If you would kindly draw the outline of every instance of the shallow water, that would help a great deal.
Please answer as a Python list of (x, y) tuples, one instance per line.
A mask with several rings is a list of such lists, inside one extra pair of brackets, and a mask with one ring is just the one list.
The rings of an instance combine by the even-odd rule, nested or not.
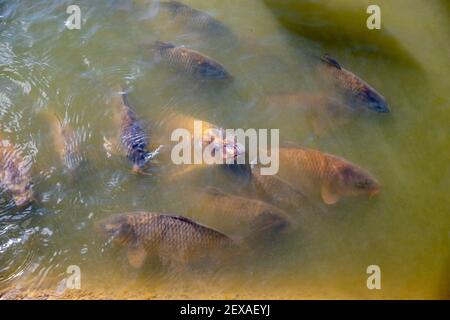
[[(156, 297), (190, 297), (355, 298), (443, 298), (449, 295), (450, 249), (450, 143), (449, 14), (445, 1), (380, 1), (383, 28), (368, 46), (366, 39), (364, 1), (301, 1), (296, 4), (277, 5), (275, 1), (196, 1), (185, 2), (215, 16), (232, 29), (237, 39), (216, 39), (176, 24), (153, 1), (107, 2), (78, 1), (82, 14), (82, 30), (67, 30), (64, 25), (68, 1), (0, 1), (0, 106), (1, 132), (31, 159), (36, 204), (16, 210), (4, 191), (0, 198), (0, 287), (18, 286), (33, 290), (45, 288), (59, 291), (69, 265), (81, 267), (83, 289), (112, 292), (121, 298), (136, 292), (154, 293)], [(280, 139), (342, 156), (370, 170), (383, 185), (382, 193), (371, 199), (347, 199), (319, 214), (301, 218), (301, 227), (293, 234), (270, 245), (264, 244), (254, 255), (238, 259), (230, 266), (208, 270), (173, 270), (150, 260), (141, 271), (129, 267), (124, 250), (104, 242), (92, 229), (95, 222), (114, 213), (142, 210), (168, 212), (185, 215), (200, 221), (210, 213), (190, 210), (193, 200), (187, 196), (193, 189), (212, 185), (241, 194), (247, 192), (246, 181), (220, 170), (206, 169), (176, 181), (168, 179), (167, 163), (155, 165), (151, 176), (139, 176), (132, 173), (126, 159), (105, 153), (103, 144), (114, 132), (110, 98), (117, 82), (126, 86), (135, 111), (156, 131), (169, 118), (181, 113), (230, 128), (280, 128)], [(315, 134), (307, 122), (284, 111), (271, 108), (266, 101), (267, 95), (323, 90), (314, 73), (312, 56), (329, 53), (384, 94), (392, 112), (388, 114), (362, 113), (343, 125), (333, 126), (324, 134)], [(141, 46), (156, 40), (168, 41), (201, 51), (218, 60), (233, 74), (235, 81), (230, 86), (200, 85), (170, 72), (155, 62)], [(65, 171), (55, 151), (45, 111), (57, 114), (71, 124), (83, 146), (84, 164), (74, 176)], [(382, 290), (367, 290), (366, 267), (373, 264), (381, 266)], [(297, 10), (305, 16), (298, 23), (292, 23), (291, 13)]]

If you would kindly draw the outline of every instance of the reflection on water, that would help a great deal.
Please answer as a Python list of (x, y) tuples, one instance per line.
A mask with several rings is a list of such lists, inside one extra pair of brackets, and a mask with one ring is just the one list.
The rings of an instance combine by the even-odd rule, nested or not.
[[(69, 31), (64, 26), (68, 1), (0, 1), (0, 133), (31, 166), (34, 201), (17, 208), (9, 190), (3, 186), (0, 197), (0, 289), (13, 287), (22, 292), (53, 294), (63, 292), (67, 266), (78, 265), (82, 273), (82, 289), (77, 296), (94, 297), (85, 292), (96, 292), (97, 297), (202, 298), (268, 297), (277, 298), (416, 298), (447, 297), (450, 205), (446, 190), (450, 187), (449, 120), (449, 22), (439, 2), (380, 1), (385, 29), (368, 39), (365, 27), (365, 7), (358, 1), (299, 2), (291, 6), (273, 1), (185, 1), (190, 5), (211, 15), (160, 6), (157, 1), (78, 1), (82, 12), (82, 29)], [(220, 266), (184, 267), (149, 258), (141, 269), (131, 268), (127, 260), (127, 249), (104, 240), (94, 230), (95, 223), (114, 214), (135, 211), (165, 212), (183, 215), (218, 229), (222, 227), (239, 243), (239, 228), (234, 229), (219, 208), (197, 204), (201, 190), (212, 186), (227, 196), (223, 205), (237, 210), (235, 196), (266, 200), (242, 172), (213, 167), (202, 167), (174, 177), (174, 169), (166, 153), (153, 163), (147, 175), (133, 174), (127, 158), (107, 151), (103, 144), (118, 132), (111, 101), (117, 83), (126, 87), (131, 105), (149, 130), (151, 143), (157, 145), (167, 140), (168, 127), (180, 119), (200, 119), (224, 128), (280, 128), (281, 141), (336, 154), (369, 170), (383, 186), (380, 194), (373, 198), (349, 198), (329, 207), (322, 203), (314, 210), (293, 210), (289, 206), (273, 209), (269, 219), (289, 216), (295, 226), (294, 231), (267, 241), (262, 241), (231, 262)], [(317, 72), (317, 58), (326, 52), (383, 94), (392, 112), (384, 114), (363, 110), (348, 110)], [(195, 80), (162, 64), (145, 47), (156, 41), (169, 42), (204, 54), (221, 63), (234, 79), (221, 84)], [(382, 291), (373, 292), (366, 289), (366, 268), (374, 263), (382, 269)], [(295, 11), (300, 14), (294, 28), (290, 19)], [(273, 202), (279, 201), (278, 194), (272, 194)], [(285, 193), (295, 192), (284, 185)], [(207, 66), (201, 73), (210, 74)]]

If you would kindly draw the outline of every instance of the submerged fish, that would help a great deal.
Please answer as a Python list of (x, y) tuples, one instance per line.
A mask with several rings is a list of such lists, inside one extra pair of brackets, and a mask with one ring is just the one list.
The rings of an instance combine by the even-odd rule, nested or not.
[(22, 157), (19, 150), (7, 140), (5, 140), (0, 137), (0, 187), (8, 192), (17, 206), (24, 206), (35, 200), (33, 197), (32, 181), (30, 173), (31, 161), (28, 161)]
[(166, 62), (169, 66), (171, 68), (178, 72), (182, 72), (190, 75), (197, 79), (204, 80), (231, 80), (232, 77), (228, 71), (220, 63), (209, 57), (197, 51), (180, 46), (176, 46), (170, 43), (160, 42), (159, 41), (150, 46), (155, 53), (156, 51), (156, 56)]
[(190, 29), (208, 33), (213, 36), (227, 36), (233, 39), (234, 35), (226, 25), (209, 14), (205, 12), (195, 9), (177, 1), (168, 1), (162, 2), (160, 4), (162, 8), (166, 8), (172, 15), (174, 17), (178, 19), (186, 25)]
[(146, 167), (151, 159), (153, 159), (159, 152), (161, 146), (152, 152), (148, 152), (149, 142), (149, 136), (147, 133), (142, 121), (140, 120), (135, 112), (130, 105), (128, 99), (127, 94), (122, 91), (120, 92), (121, 102), (117, 101), (117, 97), (114, 98), (113, 104), (115, 108), (118, 108), (116, 115), (118, 117), (116, 120), (120, 128), (119, 133), (119, 148), (125, 151), (127, 157), (133, 165), (133, 172), (142, 172)]
[(291, 184), (283, 179), (275, 175), (261, 175), (259, 166), (253, 166), (251, 170), (251, 181), (257, 192), (265, 199), (274, 205), (290, 212), (294, 212), (298, 211), (305, 212), (311, 212), (315, 210), (310, 198), (297, 188), (296, 188)]
[(380, 185), (374, 177), (367, 171), (353, 164), (342, 158), (315, 150), (298, 148), (279, 148), (279, 157), (280, 165), (279, 176), (305, 192), (313, 194), (319, 193), (326, 204), (334, 204), (342, 197), (365, 195), (373, 196), (380, 191)]
[(203, 211), (207, 211), (210, 218), (224, 230), (231, 230), (228, 232), (235, 232), (241, 230), (250, 236), (260, 236), (264, 237), (275, 236), (288, 231), (292, 225), (290, 217), (282, 210), (260, 200), (243, 197), (226, 193), (214, 187), (209, 187), (200, 192), (199, 201), (196, 201), (198, 207)]
[(276, 95), (270, 96), (266, 98), (266, 102), (271, 106), (277, 107), (277, 112), (283, 110), (291, 112), (300, 112), (302, 117), (306, 119), (312, 126), (313, 130), (316, 134), (321, 134), (327, 130), (347, 123), (355, 110), (344, 103), (339, 98), (330, 96), (324, 94), (306, 93), (295, 93), (297, 94)]
[(80, 138), (73, 129), (67, 121), (63, 121), (55, 114), (49, 114), (52, 135), (55, 148), (59, 156), (61, 161), (69, 171), (73, 171), (80, 166), (84, 159), (81, 150), (81, 143)]
[(145, 212), (136, 212), (113, 215), (101, 221), (97, 225), (97, 229), (105, 235), (128, 248), (128, 259), (130, 264), (135, 267), (141, 267), (147, 255), (155, 255), (161, 258), (177, 262), (187, 262), (204, 257), (210, 257), (216, 255), (220, 255), (226, 251), (235, 249), (235, 244), (233, 240), (220, 232), (199, 224), (185, 217), (157, 213)]
[(357, 106), (361, 104), (371, 110), (381, 113), (385, 113), (389, 112), (389, 108), (385, 98), (367, 83), (353, 73), (341, 67), (339, 63), (328, 55), (324, 55), (321, 59), (321, 65), (325, 71), (326, 76), (341, 92), (344, 97), (349, 100), (352, 104)]

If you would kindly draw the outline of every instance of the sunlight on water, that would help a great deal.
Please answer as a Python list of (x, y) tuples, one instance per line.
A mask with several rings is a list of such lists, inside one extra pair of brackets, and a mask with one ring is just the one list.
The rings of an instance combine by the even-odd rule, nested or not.
[[(31, 163), (30, 169), (21, 169), (32, 178), (35, 202), (18, 207), (7, 188), (0, 190), (0, 290), (17, 290), (31, 295), (65, 293), (75, 298), (449, 298), (450, 261), (450, 144), (449, 9), (444, 1), (377, 1), (382, 9), (382, 30), (368, 31), (365, 24), (368, 1), (258, 1), (184, 1), (189, 5), (212, 15), (222, 23), (213, 28), (182, 17), (175, 18), (156, 1), (77, 1), (82, 13), (81, 30), (68, 30), (64, 24), (71, 1), (0, 1), (0, 140), (12, 144), (18, 163)], [(215, 205), (199, 205), (199, 192), (213, 186), (231, 194), (263, 200), (246, 177), (224, 168), (203, 167), (175, 176), (167, 153), (156, 160), (146, 175), (134, 174), (127, 159), (104, 149), (118, 132), (113, 105), (118, 83), (124, 87), (135, 112), (150, 133), (151, 150), (168, 140), (171, 130), (196, 118), (224, 128), (280, 128), (280, 143), (297, 145), (340, 156), (370, 171), (382, 185), (380, 194), (372, 198), (348, 198), (332, 206), (318, 204), (319, 209), (288, 212), (296, 227), (291, 233), (258, 244), (224, 265), (202, 265), (190, 268), (148, 259), (141, 269), (133, 269), (127, 261), (127, 250), (100, 237), (95, 228), (97, 222), (116, 213), (139, 211), (165, 212), (188, 217), (243, 241), (224, 213), (211, 212)], [(350, 108), (326, 99), (337, 94), (317, 69), (317, 57), (327, 53), (374, 87), (388, 100), (390, 114)], [(223, 65), (234, 80), (222, 83), (201, 82), (168, 68), (149, 48), (157, 40), (203, 52)], [(379, 264), (382, 274), (382, 290), (367, 290), (367, 266)], [(69, 265), (80, 266), (82, 291), (64, 289)], [(300, 96), (319, 108), (307, 111), (296, 111), (295, 98)], [(70, 149), (64, 149), (59, 138), (69, 136)]]

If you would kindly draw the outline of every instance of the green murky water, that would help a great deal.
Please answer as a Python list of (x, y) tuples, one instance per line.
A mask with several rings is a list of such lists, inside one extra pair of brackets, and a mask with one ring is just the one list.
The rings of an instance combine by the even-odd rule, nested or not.
[[(13, 142), (31, 160), (36, 204), (20, 209), (14, 208), (4, 191), (0, 199), (0, 288), (17, 287), (34, 290), (45, 288), (59, 291), (69, 265), (78, 265), (82, 271), (82, 289), (116, 293), (116, 297), (126, 297), (138, 292), (161, 298), (179, 297), (366, 298), (448, 298), (450, 289), (450, 196), (450, 95), (449, 8), (445, 1), (378, 1), (382, 11), (382, 30), (369, 32), (365, 26), (367, 1), (237, 1), (197, 1), (185, 2), (214, 15), (232, 30), (238, 39), (216, 39), (176, 24), (152, 1), (78, 1), (82, 15), (82, 30), (67, 30), (64, 25), (68, 1), (0, 1), (0, 126), (3, 137)], [(209, 169), (175, 182), (167, 178), (166, 164), (160, 163), (150, 177), (132, 174), (126, 159), (106, 154), (103, 143), (111, 135), (113, 115), (109, 103), (113, 86), (120, 82), (130, 89), (130, 98), (138, 114), (156, 127), (167, 118), (181, 113), (231, 128), (280, 128), (281, 139), (342, 156), (370, 170), (383, 185), (382, 193), (374, 199), (350, 199), (328, 208), (323, 214), (302, 218), (302, 227), (292, 235), (262, 249), (255, 255), (218, 270), (170, 270), (150, 260), (141, 271), (130, 269), (123, 250), (101, 241), (93, 230), (94, 222), (115, 213), (140, 210), (171, 212), (201, 220), (211, 213), (190, 211), (191, 199), (185, 196), (192, 188), (213, 185), (242, 194), (246, 192), (245, 182), (220, 170)], [(304, 119), (268, 107), (265, 98), (269, 95), (321, 90), (311, 67), (312, 56), (329, 53), (384, 94), (392, 112), (388, 114), (364, 114), (321, 135), (315, 135)], [(143, 51), (142, 44), (162, 39), (199, 50), (217, 59), (229, 69), (235, 79), (231, 86), (205, 88), (165, 70)], [(86, 163), (75, 177), (70, 177), (63, 169), (53, 145), (44, 111), (57, 113), (71, 124), (82, 143)], [(382, 290), (367, 290), (366, 267), (373, 264), (381, 266)]]

